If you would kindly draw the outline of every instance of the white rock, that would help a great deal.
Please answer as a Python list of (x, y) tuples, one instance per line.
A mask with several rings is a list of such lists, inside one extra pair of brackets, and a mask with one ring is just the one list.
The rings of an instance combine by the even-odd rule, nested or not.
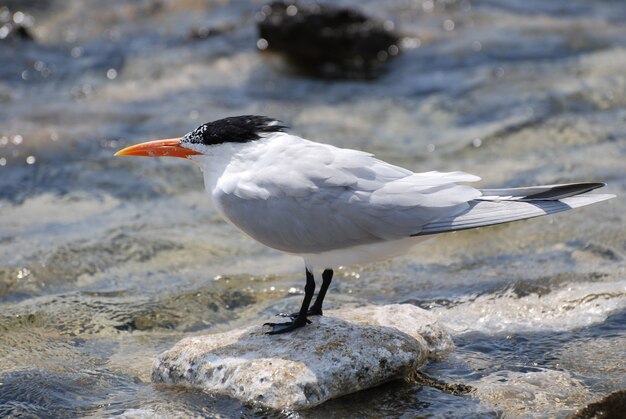
[(395, 379), (407, 378), (430, 358), (442, 356), (453, 348), (452, 340), (431, 313), (411, 305), (387, 305), (330, 311), (324, 316), (311, 317), (312, 324), (288, 334), (271, 336), (265, 334), (269, 327), (256, 326), (213, 335), (185, 338), (155, 361), (152, 377), (153, 381), (202, 389), (211, 393), (227, 395), (248, 403), (278, 409), (307, 409), (331, 399)]

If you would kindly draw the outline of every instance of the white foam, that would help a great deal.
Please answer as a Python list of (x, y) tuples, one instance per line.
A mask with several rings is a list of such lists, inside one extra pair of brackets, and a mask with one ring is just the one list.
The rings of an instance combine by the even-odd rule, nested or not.
[(475, 298), (468, 297), (467, 301), (450, 308), (437, 308), (433, 309), (447, 327), (458, 334), (476, 331), (489, 334), (536, 331), (564, 331), (584, 327), (604, 321), (611, 314), (626, 307), (626, 279), (610, 282), (586, 282), (569, 284), (564, 288), (555, 290), (545, 295), (532, 294), (519, 298), (511, 290), (500, 295), (494, 294), (479, 296)]

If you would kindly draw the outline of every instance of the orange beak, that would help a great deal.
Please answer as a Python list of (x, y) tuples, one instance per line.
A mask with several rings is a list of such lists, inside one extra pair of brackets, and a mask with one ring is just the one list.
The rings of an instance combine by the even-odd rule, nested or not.
[(171, 157), (188, 158), (192, 155), (197, 155), (202, 153), (180, 146), (181, 137), (177, 138), (152, 141), (137, 144), (123, 149), (113, 154), (116, 156), (136, 156), (159, 157)]

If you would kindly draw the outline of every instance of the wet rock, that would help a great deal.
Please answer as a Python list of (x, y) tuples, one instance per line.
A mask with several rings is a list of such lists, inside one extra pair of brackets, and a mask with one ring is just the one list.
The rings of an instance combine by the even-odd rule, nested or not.
[(257, 44), (259, 49), (282, 54), (300, 70), (311, 76), (335, 79), (371, 79), (380, 75), (383, 64), (398, 54), (399, 37), (393, 30), (394, 24), (390, 21), (382, 21), (367, 16), (353, 9), (319, 4), (302, 4), (286, 2), (274, 2), (263, 7), (257, 14), (257, 22), (260, 38)]
[(572, 419), (583, 419), (592, 418), (605, 419), (614, 418), (616, 419), (623, 418), (626, 412), (626, 390), (619, 390), (607, 396), (601, 400), (590, 404), (583, 409), (575, 413), (572, 417)]
[(290, 334), (270, 336), (265, 334), (267, 327), (257, 326), (219, 334), (185, 338), (155, 361), (152, 377), (154, 382), (186, 386), (233, 397), (252, 404), (277, 409), (306, 409), (320, 404), (330, 399), (375, 386), (391, 380), (410, 378), (428, 359), (442, 356), (453, 348), (451, 339), (432, 314), (415, 306), (405, 305), (376, 306), (330, 311), (324, 317), (311, 317), (312, 323)]

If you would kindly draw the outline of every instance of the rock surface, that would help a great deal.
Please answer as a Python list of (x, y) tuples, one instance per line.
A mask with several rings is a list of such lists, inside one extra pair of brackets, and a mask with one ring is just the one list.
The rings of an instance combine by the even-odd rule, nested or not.
[(266, 327), (258, 326), (218, 334), (185, 338), (155, 361), (152, 377), (153, 382), (187, 386), (240, 399), (244, 402), (277, 409), (307, 409), (331, 399), (395, 379), (409, 378), (413, 372), (430, 358), (440, 357), (453, 348), (453, 341), (431, 313), (411, 305), (387, 305), (330, 311), (323, 317), (311, 317), (312, 323), (290, 334), (269, 336)]
[(572, 419), (605, 418), (623, 418), (626, 411), (626, 390), (619, 390), (605, 397), (601, 400), (590, 404), (572, 415)]
[(303, 73), (316, 77), (331, 79), (373, 79), (381, 75), (384, 65), (399, 53), (400, 35), (393, 30), (394, 24), (390, 21), (384, 21), (366, 15), (355, 9), (331, 4), (300, 4), (290, 1), (275, 1), (264, 6), (257, 14), (257, 22), (260, 40), (265, 45), (259, 49), (281, 54)]

